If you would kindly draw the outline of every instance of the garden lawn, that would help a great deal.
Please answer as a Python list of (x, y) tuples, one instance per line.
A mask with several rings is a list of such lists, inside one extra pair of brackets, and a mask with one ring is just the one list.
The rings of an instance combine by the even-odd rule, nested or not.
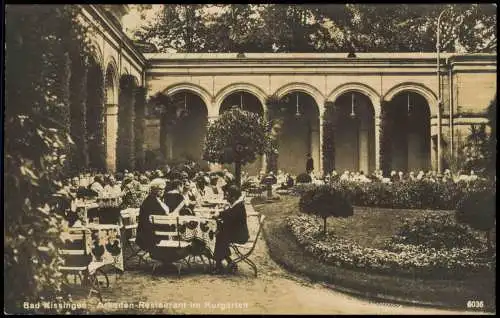
[[(409, 303), (441, 307), (466, 309), (467, 300), (483, 300), (488, 311), (494, 311), (496, 307), (495, 300), (495, 276), (486, 277), (475, 275), (463, 280), (432, 279), (425, 279), (384, 275), (363, 270), (351, 270), (323, 263), (313, 256), (304, 251), (286, 225), (285, 216), (297, 214), (299, 198), (295, 197), (284, 196), (280, 202), (263, 204), (261, 199), (253, 199), (255, 210), (267, 216), (264, 226), (264, 236), (267, 242), (271, 258), (290, 271), (301, 274), (315, 281), (322, 281), (334, 288), (369, 298), (382, 299), (393, 302)], [(384, 242), (396, 233), (405, 218), (420, 218), (427, 214), (438, 213), (454, 213), (449, 211), (396, 210), (376, 208), (354, 207), (354, 216), (346, 219), (329, 219), (328, 224), (328, 231), (333, 232), (338, 236), (354, 241), (363, 246), (379, 248), (383, 246)]]
[[(387, 241), (400, 230), (399, 229), (407, 219), (411, 223), (419, 219), (436, 214), (454, 216), (454, 211), (416, 210), (378, 208), (362, 207), (354, 207), (354, 216), (347, 218), (331, 218), (327, 219), (327, 232), (336, 236), (344, 238), (354, 242), (364, 247), (377, 248), (382, 249)], [(484, 236), (480, 232), (474, 231), (479, 240), (484, 241)]]

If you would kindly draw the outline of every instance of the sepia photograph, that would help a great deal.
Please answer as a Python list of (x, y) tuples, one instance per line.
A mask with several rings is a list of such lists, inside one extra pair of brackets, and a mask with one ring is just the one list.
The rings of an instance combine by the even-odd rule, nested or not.
[(129, 315), (159, 314), (255, 315), (445, 315), (496, 314), (497, 3), (375, 4), (366, 3), (152, 4), (4, 4), (4, 98), (3, 118), (4, 314)]

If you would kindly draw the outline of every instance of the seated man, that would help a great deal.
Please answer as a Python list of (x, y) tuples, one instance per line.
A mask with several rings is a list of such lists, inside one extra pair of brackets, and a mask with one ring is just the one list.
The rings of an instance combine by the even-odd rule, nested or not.
[(139, 210), (139, 220), (137, 229), (136, 244), (143, 250), (149, 252), (152, 258), (160, 261), (166, 265), (176, 261), (185, 257), (190, 253), (189, 248), (160, 248), (156, 246), (157, 242), (155, 241), (153, 232), (155, 228), (148, 218), (152, 215), (168, 215), (170, 211), (168, 206), (163, 201), (166, 184), (165, 180), (157, 178), (152, 181), (150, 185), (150, 193), (144, 201)]
[(230, 204), (229, 208), (221, 212), (219, 216), (219, 221), (218, 232), (216, 236), (215, 250), (216, 272), (220, 273), (223, 271), (222, 260), (226, 260), (228, 264), (231, 262), (229, 246), (230, 243), (236, 243), (243, 244), (247, 242), (249, 238), (249, 236), (246, 211), (243, 198), (240, 189), (236, 186), (233, 185), (228, 187), (226, 192), (227, 198)]

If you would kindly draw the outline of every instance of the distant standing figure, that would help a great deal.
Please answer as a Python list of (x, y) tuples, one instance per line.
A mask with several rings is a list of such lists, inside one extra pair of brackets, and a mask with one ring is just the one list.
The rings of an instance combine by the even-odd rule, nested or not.
[(306, 169), (306, 173), (309, 174), (314, 170), (314, 162), (313, 157), (312, 159), (310, 152), (308, 155), (307, 153)]

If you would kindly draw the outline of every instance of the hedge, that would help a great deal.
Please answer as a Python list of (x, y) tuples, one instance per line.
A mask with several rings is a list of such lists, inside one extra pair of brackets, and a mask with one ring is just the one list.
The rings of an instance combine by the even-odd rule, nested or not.
[[(364, 183), (344, 181), (335, 181), (329, 185), (345, 195), (353, 205), (360, 206), (390, 208), (413, 209), (454, 210), (459, 200), (469, 193), (486, 190), (496, 194), (496, 181), (478, 181), (471, 183), (462, 182), (456, 183), (440, 183), (425, 181), (420, 181), (404, 182), (387, 184), (379, 182)], [(294, 194), (299, 195), (308, 190), (318, 188), (317, 185), (305, 184), (294, 187)]]

